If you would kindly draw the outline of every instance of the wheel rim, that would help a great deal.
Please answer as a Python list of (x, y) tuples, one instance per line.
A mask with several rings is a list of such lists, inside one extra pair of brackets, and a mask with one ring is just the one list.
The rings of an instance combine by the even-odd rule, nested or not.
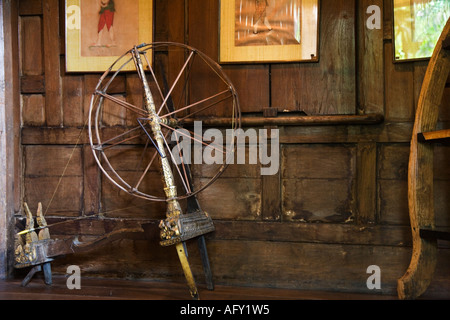
[[(237, 94), (231, 82), (217, 63), (201, 52), (187, 45), (167, 42), (138, 45), (139, 53), (146, 68), (145, 76), (151, 85), (151, 92), (155, 99), (167, 153), (172, 164), (172, 170), (177, 179), (178, 193), (176, 199), (184, 199), (197, 194), (209, 186), (225, 171), (230, 159), (234, 158), (236, 134), (239, 132), (241, 116)], [(152, 136), (149, 123), (153, 120), (139, 101), (130, 100), (128, 96), (117, 94), (113, 84), (124, 74), (123, 70), (127, 65), (135, 63), (132, 54), (133, 48), (120, 57), (100, 78), (91, 99), (89, 114), (89, 141), (96, 161), (104, 175), (117, 187), (134, 196), (154, 201), (166, 201), (163, 191), (158, 160), (160, 153), (152, 142)], [(194, 122), (217, 114), (230, 118), (229, 126), (220, 130), (227, 133), (227, 144), (203, 141), (203, 131), (199, 132), (191, 127)], [(202, 147), (201, 156), (206, 151), (221, 155), (223, 161), (210, 164), (202, 163), (201, 167), (206, 166), (207, 177), (195, 179), (193, 184), (190, 178), (190, 163), (200, 164), (193, 154), (198, 150), (188, 150), (187, 144)], [(125, 73), (127, 78), (134, 77), (135, 71)], [(174, 67), (165, 62), (170, 60), (176, 62)], [(118, 71), (111, 71), (115, 67)]]

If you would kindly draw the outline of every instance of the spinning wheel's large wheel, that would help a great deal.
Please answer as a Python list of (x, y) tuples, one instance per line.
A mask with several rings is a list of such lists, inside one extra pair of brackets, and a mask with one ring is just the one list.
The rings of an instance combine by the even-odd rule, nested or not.
[[(167, 201), (167, 196), (161, 192), (166, 186), (162, 180), (151, 173), (160, 169), (162, 158), (167, 159), (173, 171), (174, 180), (178, 186), (176, 195), (170, 195), (174, 199), (183, 199), (194, 195), (203, 190), (216, 180), (225, 169), (229, 159), (233, 156), (234, 146), (220, 143), (203, 141), (201, 133), (193, 127), (195, 122), (215, 115), (219, 115), (230, 119), (228, 128), (221, 128), (230, 142), (240, 125), (240, 109), (235, 89), (219, 65), (198, 50), (182, 44), (172, 43), (154, 43), (140, 45), (127, 52), (112, 65), (101, 77), (92, 96), (89, 117), (89, 131), (90, 141), (96, 161), (107, 178), (120, 189), (132, 195), (154, 201)], [(142, 97), (143, 101), (132, 101), (116, 94), (117, 87), (113, 84), (122, 76), (121, 70), (133, 66), (143, 85)], [(220, 154), (222, 161), (212, 164), (207, 179), (199, 179), (195, 181), (195, 190), (190, 184), (188, 163), (198, 164), (204, 151)], [(133, 168), (124, 169), (120, 156), (126, 148), (133, 146), (140, 163), (133, 163)], [(177, 67), (165, 65), (168, 59), (177, 60)], [(204, 149), (200, 154), (196, 148), (200, 147)], [(168, 72), (169, 68), (172, 72), (172, 80)], [(141, 151), (135, 148), (140, 145)]]
[[(117, 187), (129, 194), (152, 201), (165, 201), (167, 205), (166, 219), (160, 222), (162, 246), (175, 244), (192, 297), (198, 298), (197, 288), (188, 262), (185, 241), (197, 237), (209, 288), (213, 287), (203, 234), (213, 231), (214, 227), (210, 216), (202, 211), (194, 196), (215, 181), (234, 157), (235, 137), (240, 126), (240, 111), (236, 92), (231, 83), (218, 64), (202, 53), (186, 45), (173, 43), (154, 43), (136, 46), (121, 57), (102, 75), (92, 97), (89, 115), (89, 137), (94, 156), (102, 172)], [(132, 65), (141, 83), (140, 98), (131, 101), (122, 95), (117, 96), (114, 82), (121, 77), (121, 70), (128, 69)], [(217, 115), (230, 118), (228, 128), (216, 129), (210, 138), (214, 141), (204, 141), (200, 120)], [(208, 178), (192, 179), (190, 163), (205, 165), (211, 164), (212, 168), (206, 170)], [(187, 199), (187, 214), (182, 213), (179, 199)], [(176, 66), (167, 66), (167, 61), (177, 61)], [(212, 157), (204, 159), (205, 152)], [(224, 146), (223, 132), (227, 142)], [(191, 153), (193, 144), (195, 151)], [(133, 74), (126, 76), (132, 78)]]

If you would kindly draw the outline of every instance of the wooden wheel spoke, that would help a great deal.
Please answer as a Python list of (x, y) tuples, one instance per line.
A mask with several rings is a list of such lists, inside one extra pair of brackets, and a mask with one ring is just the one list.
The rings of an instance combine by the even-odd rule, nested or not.
[[(179, 144), (177, 144), (178, 152), (180, 158), (182, 169), (183, 167), (183, 172), (185, 179), (188, 191), (187, 193), (190, 194), (192, 193), (191, 186), (191, 182), (188, 176), (188, 173), (185, 166), (185, 162), (183, 158), (182, 152), (180, 148)], [(176, 132), (174, 132), (176, 137), (177, 142), (178, 141), (178, 137)]]
[(228, 153), (222, 149), (224, 148), (219, 146), (215, 146), (211, 145), (214, 143), (208, 144), (202, 141), (202, 137), (198, 137), (198, 135), (191, 131), (186, 129), (183, 130), (185, 130), (194, 135), (192, 136), (187, 134), (174, 128), (173, 128), (162, 123), (161, 122), (161, 126), (163, 126), (181, 135), (189, 138), (194, 141), (202, 144), (207, 147), (211, 148), (223, 154), (224, 154)]
[[(160, 152), (158, 148), (153, 154), (151, 159), (149, 163), (144, 170), (142, 174), (138, 180), (134, 187), (134, 190), (137, 190), (139, 187), (141, 183), (153, 164), (156, 157)], [(168, 131), (162, 136), (166, 139), (170, 131)], [(146, 148), (148, 144), (148, 142), (147, 141)], [(145, 150), (144, 151), (145, 153)]]
[(125, 101), (119, 99), (113, 96), (98, 90), (94, 92), (96, 93), (95, 94), (99, 95), (123, 107), (135, 113), (136, 113), (146, 117), (147, 113), (146, 111), (135, 106)]
[(166, 96), (159, 109), (157, 113), (159, 115), (164, 105), (166, 105), (166, 104), (172, 93), (175, 87), (178, 83), (182, 75), (189, 64), (189, 63), (194, 55), (194, 53), (196, 52), (192, 51), (186, 61), (179, 73), (172, 86)]
[(135, 131), (141, 127), (136, 127), (132, 129), (127, 131), (104, 142), (94, 147), (97, 150), (103, 151), (109, 149), (140, 137), (145, 133), (141, 132), (132, 136), (123, 139), (119, 141), (115, 142), (114, 141), (120, 138), (124, 137), (128, 134)]
[(223, 98), (217, 101), (213, 102), (206, 106), (188, 115), (181, 119), (185, 119), (195, 114), (210, 108), (227, 99), (232, 97), (230, 90), (224, 90), (224, 91), (209, 97), (202, 100), (189, 105), (164, 115), (160, 117), (163, 118), (173, 115), (177, 113), (203, 104), (212, 101), (217, 98), (227, 93), (230, 93), (230, 95)]
[(138, 122), (142, 129), (145, 133), (156, 149), (162, 158), (163, 154), (159, 148), (158, 147), (156, 143), (153, 139), (151, 135), (145, 128), (145, 124), (142, 123), (141, 120), (150, 120), (151, 122), (151, 119), (145, 118), (137, 118)]
[(183, 176), (178, 165), (177, 164), (176, 160), (173, 155), (173, 153), (172, 153), (165, 137), (164, 136), (164, 141), (167, 150), (170, 155), (172, 161), (175, 166), (178, 173), (181, 179), (183, 185), (186, 191), (187, 196), (188, 195), (191, 193), (190, 189), (191, 188), (187, 186), (189, 185), (186, 175), (184, 178)]
[[(164, 95), (162, 91), (161, 87), (158, 82), (156, 76), (152, 67), (148, 59), (146, 52), (143, 53), (145, 54), (143, 54), (148, 66), (151, 73), (154, 81), (156, 85), (159, 95), (162, 100), (164, 100)], [(166, 108), (167, 112), (170, 112), (170, 109), (167, 103), (166, 101), (166, 103), (162, 105)], [(166, 81), (164, 72), (161, 72), (163, 77), (164, 77), (164, 85), (166, 85)]]
[(146, 167), (142, 174), (137, 181), (133, 189), (133, 190), (137, 190), (139, 187), (144, 178), (147, 174), (153, 164), (154, 160), (155, 160), (158, 153), (159, 152), (155, 151), (149, 163)]

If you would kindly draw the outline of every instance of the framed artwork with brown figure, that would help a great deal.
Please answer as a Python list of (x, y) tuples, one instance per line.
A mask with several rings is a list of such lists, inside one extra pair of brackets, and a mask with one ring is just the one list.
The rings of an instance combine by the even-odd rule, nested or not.
[(319, 1), (315, 0), (220, 0), (220, 63), (261, 62), (318, 61)]
[(119, 57), (134, 46), (143, 43), (151, 43), (153, 36), (153, 0), (66, 0), (66, 72), (92, 72), (105, 71)]

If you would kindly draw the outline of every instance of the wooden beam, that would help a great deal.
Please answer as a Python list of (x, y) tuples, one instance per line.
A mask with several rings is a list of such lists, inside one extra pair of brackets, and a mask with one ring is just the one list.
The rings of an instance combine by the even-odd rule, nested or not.
[[(366, 125), (383, 123), (384, 118), (382, 114), (368, 114), (366, 115), (329, 115), (307, 116), (299, 116), (289, 115), (274, 117), (268, 117), (258, 116), (254, 117), (248, 116), (241, 117), (241, 123), (243, 127), (250, 126), (303, 126), (326, 125)], [(188, 125), (192, 124), (193, 121), (202, 121), (203, 126), (227, 126), (231, 124), (231, 118), (210, 117), (212, 118), (186, 119), (184, 122)]]
[(450, 138), (450, 129), (445, 129), (447, 130), (430, 131), (428, 132), (423, 132), (418, 134), (418, 141), (424, 142), (428, 141), (427, 142), (439, 140), (448, 139)]
[[(253, 241), (307, 243), (354, 245), (388, 246), (397, 247), (408, 247), (412, 245), (409, 226), (400, 226), (378, 225), (363, 226), (354, 224), (329, 224), (294, 222), (284, 223), (277, 221), (264, 221), (256, 222), (252, 220), (246, 221), (213, 220), (216, 230), (205, 236), (206, 240), (225, 241)], [(150, 219), (129, 220), (109, 218), (91, 218), (84, 221), (77, 218), (70, 218), (54, 217), (50, 211), (46, 219), (49, 225), (55, 224), (55, 228), (51, 228), (51, 234), (57, 237), (66, 237), (77, 233), (81, 236), (100, 236), (127, 223), (126, 227), (138, 222), (146, 232), (134, 234), (133, 240), (139, 241), (141, 240), (159, 242), (159, 224), (160, 220)], [(74, 222), (68, 223), (60, 223), (71, 220)], [(89, 225), (88, 229), (85, 224)]]
[[(370, 142), (375, 141), (379, 143), (396, 143), (401, 142), (407, 143), (411, 140), (412, 127), (412, 123), (384, 123), (380, 125), (368, 126), (357, 125), (323, 126), (280, 126), (280, 144), (323, 143), (347, 143)], [(78, 139), (83, 128), (79, 127), (60, 128), (36, 127), (27, 126), (22, 128), (21, 138), (23, 145), (47, 145), (51, 144), (64, 145), (74, 145), (78, 142), (82, 144), (89, 143), (88, 139), (87, 128), (85, 128), (80, 140)], [(112, 137), (124, 131), (117, 126), (102, 129), (110, 132), (106, 135)]]

